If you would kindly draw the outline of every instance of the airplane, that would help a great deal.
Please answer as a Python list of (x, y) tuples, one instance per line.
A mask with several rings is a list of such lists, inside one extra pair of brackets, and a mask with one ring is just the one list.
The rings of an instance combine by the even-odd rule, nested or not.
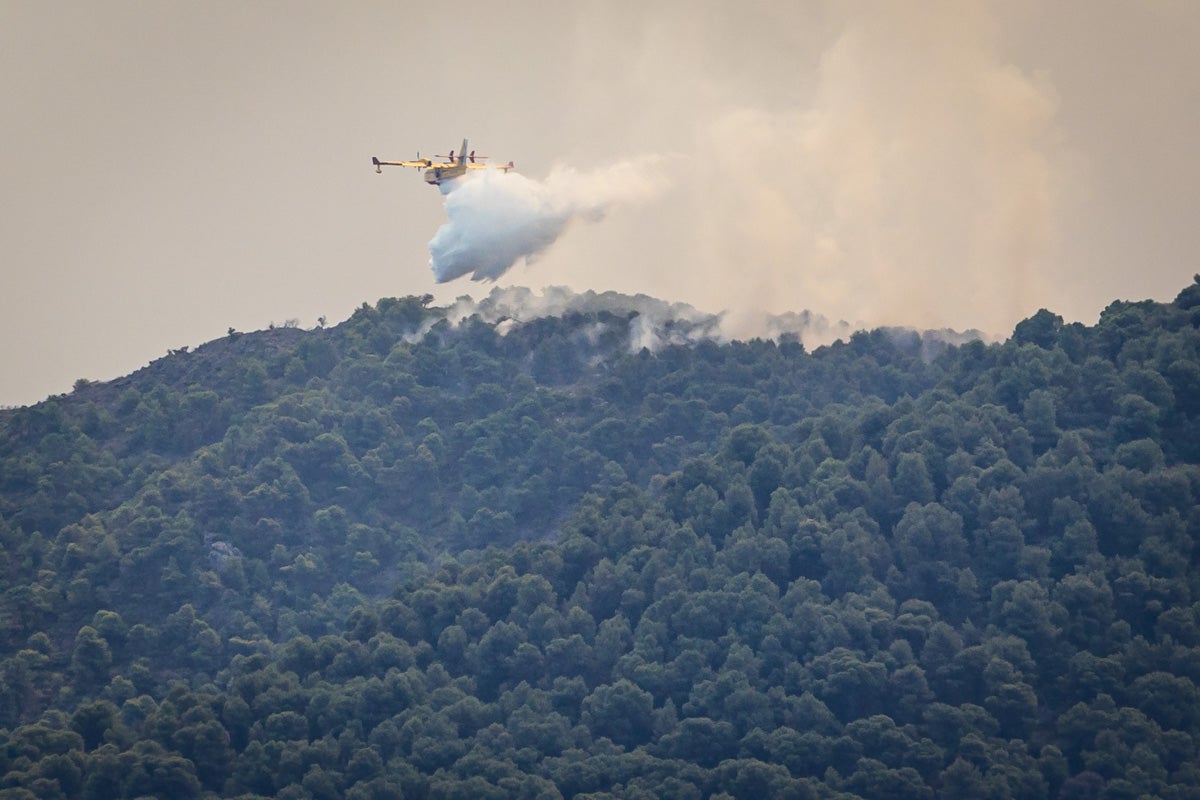
[[(406, 161), (382, 161), (375, 157), (371, 159), (377, 173), (382, 173), (382, 166), (397, 166), (424, 169), (424, 178), (427, 183), (435, 185), (463, 176), (471, 169), (485, 169), (488, 165), (481, 163), (488, 156), (477, 156), (473, 150), (468, 153), (468, 140), (464, 139), (457, 158), (453, 149), (446, 155), (438, 155), (434, 157), (449, 159), (443, 162), (434, 162), (427, 158), (422, 158), (418, 151), (416, 160)], [(515, 167), (510, 160), (507, 164), (494, 166), (506, 173)]]

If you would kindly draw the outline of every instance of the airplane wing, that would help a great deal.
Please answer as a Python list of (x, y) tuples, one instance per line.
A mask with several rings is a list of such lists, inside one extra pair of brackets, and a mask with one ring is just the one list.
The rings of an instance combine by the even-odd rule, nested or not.
[(432, 162), (428, 159), (421, 159), (410, 161), (382, 161), (373, 156), (372, 162), (376, 169), (376, 172), (382, 172), (381, 166), (397, 166), (404, 167), (423, 168), (431, 166)]
[(468, 169), (488, 169), (488, 168), (500, 170), (506, 173), (510, 170), (515, 168), (512, 160), (506, 164), (499, 164), (489, 165), (477, 163), (469, 163), (466, 165)]

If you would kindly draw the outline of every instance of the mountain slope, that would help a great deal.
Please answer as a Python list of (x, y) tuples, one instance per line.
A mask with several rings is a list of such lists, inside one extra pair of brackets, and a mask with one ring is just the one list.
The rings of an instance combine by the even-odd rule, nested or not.
[(548, 796), (920, 797), (1191, 796), (1200, 731), (1200, 587), (1197, 580), (1200, 478), (1200, 282), (1169, 303), (1114, 303), (1091, 328), (1039, 311), (1002, 344), (949, 345), (935, 359), (917, 335), (875, 330), (809, 353), (797, 340), (720, 342), (717, 321), (642, 299), (586, 296), (552, 316), (516, 315), (500, 295), (457, 325), (423, 299), (384, 300), (333, 329), (234, 335), (164, 359), (130, 377), (0, 415), (3, 654), (3, 790), (8, 796)]

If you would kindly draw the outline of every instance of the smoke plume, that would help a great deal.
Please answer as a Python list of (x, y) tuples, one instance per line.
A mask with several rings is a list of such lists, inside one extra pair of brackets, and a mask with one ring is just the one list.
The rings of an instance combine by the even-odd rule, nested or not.
[(437, 282), (443, 283), (470, 273), (472, 280), (495, 280), (518, 263), (531, 262), (553, 244), (574, 220), (599, 221), (613, 205), (641, 201), (653, 195), (664, 179), (657, 168), (658, 159), (648, 157), (586, 172), (563, 167), (555, 168), (543, 183), (518, 174), (489, 169), (442, 184), (447, 221), (430, 240), (431, 267)]
[[(418, 328), (404, 337), (407, 342), (417, 342), (447, 322), (452, 330), (470, 318), (493, 326), (501, 337), (539, 318), (585, 316), (595, 321), (580, 328), (582, 338), (592, 347), (602, 340), (609, 342), (625, 337), (627, 352), (657, 351), (670, 346), (687, 346), (705, 342), (726, 343), (757, 338), (778, 341), (797, 340), (810, 350), (848, 339), (864, 327), (809, 311), (768, 314), (707, 313), (685, 303), (664, 301), (643, 294), (629, 295), (611, 291), (597, 293), (590, 290), (578, 293), (564, 286), (547, 286), (539, 294), (526, 287), (496, 287), (479, 302), (464, 294), (449, 306), (438, 308)], [(887, 327), (879, 329), (902, 350), (919, 354), (928, 362), (949, 346), (976, 340), (989, 341), (990, 337), (977, 330), (920, 330), (904, 327)]]

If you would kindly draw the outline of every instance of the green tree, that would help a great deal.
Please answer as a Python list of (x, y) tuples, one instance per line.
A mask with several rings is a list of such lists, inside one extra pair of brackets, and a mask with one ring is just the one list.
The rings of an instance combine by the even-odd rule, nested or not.
[(598, 686), (583, 702), (583, 721), (598, 736), (605, 736), (620, 745), (632, 748), (649, 740), (652, 730), (653, 697), (625, 678), (614, 683)]
[(900, 455), (897, 461), (895, 475), (892, 485), (898, 498), (903, 503), (914, 502), (926, 505), (934, 500), (935, 490), (925, 458), (920, 453), (908, 452)]
[(95, 750), (102, 742), (105, 735), (114, 725), (117, 719), (118, 709), (114, 704), (106, 700), (97, 700), (80, 706), (71, 717), (71, 728), (82, 737), (84, 750)]
[(71, 669), (73, 674), (82, 685), (89, 687), (96, 687), (107, 683), (112, 657), (108, 644), (92, 626), (83, 626), (77, 634), (71, 658)]

